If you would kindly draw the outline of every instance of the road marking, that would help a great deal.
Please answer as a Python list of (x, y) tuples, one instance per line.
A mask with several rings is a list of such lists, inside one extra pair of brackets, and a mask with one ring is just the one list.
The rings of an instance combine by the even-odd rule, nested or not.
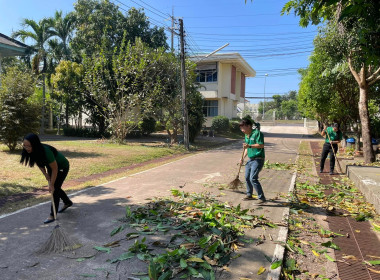
[(195, 181), (195, 183), (199, 183), (199, 184), (208, 182), (211, 179), (215, 177), (219, 177), (221, 176), (220, 172), (216, 172), (218, 173), (204, 174), (207, 176), (199, 180)]

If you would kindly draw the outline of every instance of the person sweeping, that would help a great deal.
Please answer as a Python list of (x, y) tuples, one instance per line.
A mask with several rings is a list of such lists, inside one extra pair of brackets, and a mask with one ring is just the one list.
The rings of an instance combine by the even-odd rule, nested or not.
[(339, 142), (343, 139), (343, 134), (340, 130), (339, 128), (339, 124), (335, 123), (330, 127), (326, 127), (324, 124), (324, 127), (321, 133), (322, 136), (325, 136), (325, 143), (324, 143), (321, 155), (320, 168), (320, 173), (324, 173), (324, 167), (325, 161), (329, 153), (330, 153), (330, 170), (329, 174), (332, 175), (334, 174), (335, 160), (335, 155), (338, 150), (338, 146)]
[[(61, 213), (73, 205), (73, 203), (62, 189), (62, 185), (69, 171), (69, 161), (55, 148), (49, 145), (41, 143), (39, 138), (35, 133), (30, 133), (25, 136), (23, 140), (23, 150), (22, 150), (20, 163), (26, 166), (33, 167), (36, 163), (48, 182), (49, 192), (52, 193), (53, 199), (51, 207), (50, 215), (44, 222), (45, 224), (53, 222), (55, 220), (56, 212)], [(64, 206), (58, 211), (60, 199), (63, 199)], [(53, 211), (53, 203), (54, 205), (55, 211)]]
[(259, 181), (259, 174), (262, 169), (264, 165), (265, 158), (264, 143), (264, 137), (263, 133), (259, 129), (259, 125), (253, 130), (253, 122), (249, 119), (243, 119), (239, 125), (240, 129), (245, 135), (245, 140), (243, 146), (244, 152), (243, 156), (240, 161), (241, 165), (247, 155), (249, 159), (246, 164), (245, 169), (245, 177), (247, 189), (247, 193), (244, 200), (253, 200), (252, 193), (253, 195), (253, 188), (254, 188), (258, 196), (259, 201), (255, 204), (261, 204), (267, 202), (261, 185)]

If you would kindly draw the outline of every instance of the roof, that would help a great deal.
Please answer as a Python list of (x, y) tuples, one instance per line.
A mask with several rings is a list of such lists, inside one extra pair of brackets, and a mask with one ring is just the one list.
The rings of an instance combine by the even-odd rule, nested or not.
[(256, 76), (256, 72), (246, 61), (239, 53), (225, 53), (221, 54), (215, 54), (211, 55), (207, 58), (205, 53), (205, 55), (201, 55), (191, 56), (190, 59), (199, 65), (200, 64), (215, 62), (229, 63), (234, 64), (237, 69), (242, 72), (247, 76), (245, 77), (254, 77)]
[(0, 57), (15, 56), (19, 56), (24, 55), (29, 46), (26, 45), (1, 33), (0, 34)]

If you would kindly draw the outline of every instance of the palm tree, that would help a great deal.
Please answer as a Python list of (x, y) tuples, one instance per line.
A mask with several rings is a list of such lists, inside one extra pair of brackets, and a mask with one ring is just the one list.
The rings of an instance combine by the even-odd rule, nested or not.
[(52, 34), (57, 37), (60, 38), (63, 50), (63, 59), (68, 60), (70, 56), (70, 51), (68, 47), (68, 42), (71, 38), (72, 33), (75, 27), (75, 23), (76, 21), (75, 16), (73, 13), (69, 13), (62, 17), (62, 11), (56, 11), (55, 14), (54, 18), (51, 18), (51, 19), (53, 26)]
[[(34, 45), (31, 46), (37, 53), (34, 57), (32, 61), (32, 68), (36, 74), (42, 73), (43, 83), (43, 98), (42, 113), (40, 133), (42, 134), (44, 133), (45, 117), (45, 74), (47, 67), (47, 53), (45, 49), (45, 45), (48, 39), (53, 36), (52, 31), (52, 23), (50, 19), (44, 18), (37, 23), (36, 21), (29, 19), (24, 19), (21, 25), (25, 28), (31, 28), (32, 30), (21, 29), (13, 33), (12, 36), (16, 38), (20, 38), (24, 43), (27, 38), (34, 40)], [(40, 66), (41, 60), (43, 63), (42, 71), (40, 71)]]
[[(20, 38), (24, 43), (26, 39), (30, 39), (34, 40), (34, 44), (31, 46), (37, 53), (33, 59), (33, 63), (32, 66), (36, 74), (43, 73), (46, 71), (47, 63), (46, 58), (47, 54), (46, 52), (45, 45), (48, 39), (53, 36), (52, 31), (52, 23), (50, 19), (44, 18), (37, 23), (36, 21), (29, 19), (24, 19), (22, 23), (23, 29), (17, 31), (12, 34), (12, 37), (16, 38)], [(43, 66), (42, 71), (39, 70), (39, 66), (42, 60)], [(33, 30), (27, 30), (24, 28), (30, 28)]]

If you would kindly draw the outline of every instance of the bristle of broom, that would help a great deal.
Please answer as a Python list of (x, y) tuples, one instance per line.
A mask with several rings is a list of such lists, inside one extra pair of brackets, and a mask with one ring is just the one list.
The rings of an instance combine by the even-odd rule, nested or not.
[(242, 185), (243, 184), (238, 177), (236, 178), (232, 181), (229, 184), (229, 186), (230, 188), (235, 190), (239, 188), (238, 187)]
[(37, 252), (39, 254), (48, 254), (54, 252), (60, 252), (74, 250), (72, 249), (78, 248), (78, 244), (77, 244), (72, 240), (69, 237), (59, 225), (56, 225), (54, 228), (50, 237), (47, 241)]

